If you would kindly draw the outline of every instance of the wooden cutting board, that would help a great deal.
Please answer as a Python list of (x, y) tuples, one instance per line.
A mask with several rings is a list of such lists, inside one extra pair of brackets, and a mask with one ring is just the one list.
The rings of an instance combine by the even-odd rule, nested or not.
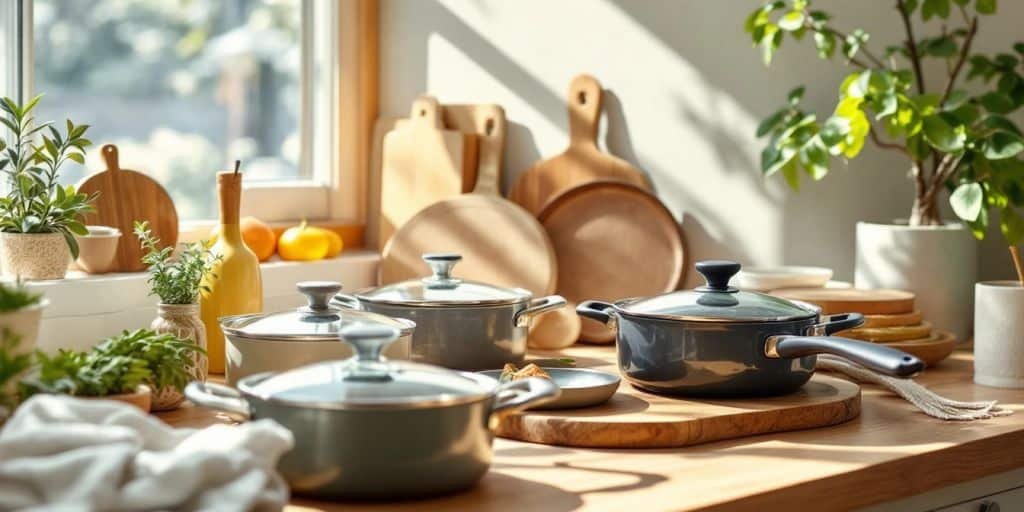
[(823, 375), (817, 374), (805, 385), (793, 394), (777, 397), (742, 399), (686, 399), (665, 397), (641, 392), (624, 383), (610, 401), (600, 406), (575, 410), (529, 411), (505, 417), (495, 430), (498, 436), (536, 443), (593, 448), (663, 448), (678, 447), (768, 433), (821, 427), (842, 423), (859, 416), (861, 399), (860, 387), (855, 383)]
[(928, 322), (923, 322), (917, 325), (907, 326), (879, 327), (862, 327), (838, 332), (836, 335), (864, 341), (879, 342), (889, 342), (910, 340), (926, 338), (930, 337), (932, 332), (932, 325)]
[(131, 272), (145, 270), (146, 266), (140, 260), (143, 254), (138, 238), (133, 233), (133, 221), (148, 221), (153, 235), (160, 239), (162, 247), (175, 246), (178, 238), (178, 216), (173, 202), (166, 190), (155, 180), (139, 172), (120, 168), (119, 163), (118, 148), (112, 144), (106, 144), (100, 150), (107, 167), (104, 171), (89, 176), (79, 183), (78, 190), (85, 194), (99, 193), (95, 205), (96, 211), (84, 215), (84, 223), (88, 225), (103, 225), (117, 228), (123, 233), (118, 243), (114, 271)]
[[(570, 301), (578, 303), (587, 300), (615, 301), (624, 298), (656, 295), (676, 290), (686, 274), (685, 240), (678, 222), (659, 200), (644, 189), (623, 182), (592, 182), (568, 190), (548, 204), (538, 216), (554, 246), (559, 268), (558, 293)], [(593, 343), (609, 343), (615, 340), (614, 330), (594, 320), (583, 317), (581, 327), (581, 340)]]
[(915, 294), (900, 290), (878, 289), (840, 289), (806, 288), (804, 289), (790, 289), (773, 291), (771, 294), (789, 299), (802, 301), (814, 304), (822, 308), (822, 314), (834, 314), (850, 312), (857, 312), (867, 315), (890, 315), (910, 313), (914, 311)]
[(933, 366), (950, 356), (955, 349), (957, 341), (951, 332), (939, 331), (928, 338), (894, 342), (883, 343), (884, 345), (901, 350), (917, 357), (923, 361), (929, 366)]
[(568, 148), (560, 155), (540, 162), (533, 167), (521, 173), (509, 193), (509, 198), (535, 215), (539, 214), (550, 201), (565, 191), (582, 184), (599, 180), (619, 181), (632, 184), (649, 190), (650, 186), (644, 174), (625, 161), (603, 152), (598, 148), (597, 137), (602, 105), (602, 87), (596, 79), (588, 75), (579, 75), (571, 82), (567, 99), (569, 116), (570, 139)]
[(381, 192), (378, 240), (387, 241), (394, 231), (418, 212), (436, 202), (473, 190), (477, 177), (478, 144), (476, 134), (444, 128), (440, 106), (435, 98), (423, 96), (413, 102), (408, 125), (394, 127), (384, 138), (382, 148)]
[(909, 313), (886, 315), (865, 315), (864, 318), (865, 321), (863, 327), (888, 327), (907, 326), (920, 324), (923, 320), (923, 316), (921, 312), (916, 310)]
[[(491, 187), (500, 187), (507, 127), (504, 110), (501, 106), (493, 104), (441, 104), (443, 124), (447, 128), (457, 130), (467, 133), (476, 133), (478, 142), (477, 177), (478, 190), (491, 192)], [(382, 250), (387, 240), (380, 240), (381, 167), (382, 161), (383, 140), (387, 133), (398, 127), (408, 126), (409, 119), (394, 117), (383, 117), (376, 120), (372, 142), (368, 183), (367, 246)], [(497, 188), (492, 191), (497, 194)]]

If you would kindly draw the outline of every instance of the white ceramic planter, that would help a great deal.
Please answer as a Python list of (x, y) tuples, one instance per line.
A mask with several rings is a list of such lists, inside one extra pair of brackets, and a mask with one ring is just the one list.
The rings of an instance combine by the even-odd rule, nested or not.
[(960, 342), (967, 340), (971, 335), (973, 308), (973, 287), (977, 279), (977, 243), (968, 230), (958, 223), (951, 223), (941, 226), (910, 227), (904, 224), (878, 224), (861, 222), (857, 224), (855, 286), (859, 288), (889, 288), (909, 290), (916, 294), (916, 307), (923, 312), (925, 318), (939, 329), (952, 332)]
[(0, 331), (6, 329), (21, 339), (15, 351), (18, 354), (29, 353), (35, 350), (37, 343), (39, 329), (43, 311), (50, 304), (44, 297), (39, 303), (19, 310), (4, 312), (0, 312)]
[(975, 335), (974, 342), (975, 368), (974, 381), (982, 385), (1007, 388), (1024, 388), (1024, 289), (1018, 281), (990, 281), (977, 283), (975, 287)]
[(12, 233), (2, 232), (0, 236), (0, 260), (4, 276), (29, 280), (43, 280), (62, 279), (65, 275), (71, 259), (71, 253), (66, 241), (61, 233)]

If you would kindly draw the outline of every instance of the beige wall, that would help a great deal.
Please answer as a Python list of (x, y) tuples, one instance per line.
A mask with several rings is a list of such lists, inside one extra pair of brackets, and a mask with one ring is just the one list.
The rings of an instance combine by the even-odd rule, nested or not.
[[(570, 79), (581, 71), (595, 75), (607, 90), (601, 140), (608, 150), (649, 173), (658, 194), (683, 223), (692, 258), (731, 257), (747, 264), (811, 264), (833, 267), (840, 279), (853, 279), (854, 225), (858, 220), (885, 221), (908, 214), (913, 190), (905, 178), (906, 164), (898, 155), (871, 147), (847, 166), (837, 161), (832, 174), (820, 183), (805, 182), (800, 194), (785, 189), (779, 177), (764, 180), (757, 164), (762, 143), (753, 136), (758, 120), (782, 104), (785, 93), (799, 82), (807, 84), (806, 105), (826, 117), (835, 105), (835, 91), (846, 70), (839, 64), (817, 60), (810, 45), (787, 41), (773, 66), (766, 69), (740, 26), (755, 2), (711, 0), (669, 1), (595, 0), (384, 0), (381, 16), (381, 115), (405, 115), (414, 96), (428, 91), (446, 102), (497, 102), (505, 107), (510, 123), (504, 182), (507, 189), (515, 175), (540, 158), (556, 154), (566, 145), (567, 121), (563, 98)], [(872, 33), (878, 51), (900, 32), (899, 20), (887, 1), (817, 1), (815, 5), (832, 13), (841, 28), (862, 27)], [(983, 18), (979, 49), (1009, 48), (1009, 40), (1020, 36), (1011, 20), (1024, 17), (1024, 3), (1001, 2), (1001, 18)], [(1012, 271), (996, 236), (982, 256), (982, 276), (1009, 275)]]

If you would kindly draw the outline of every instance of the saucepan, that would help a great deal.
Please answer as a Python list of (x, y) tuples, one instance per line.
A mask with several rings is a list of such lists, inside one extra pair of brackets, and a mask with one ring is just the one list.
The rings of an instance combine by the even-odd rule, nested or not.
[(740, 270), (740, 264), (729, 261), (702, 261), (695, 266), (705, 278), (707, 284), (694, 290), (678, 291), (653, 297), (625, 299), (612, 303), (591, 300), (577, 306), (578, 314), (603, 322), (616, 330), (618, 361), (621, 374), (633, 385), (641, 389), (661, 394), (711, 396), (743, 395), (747, 396), (784, 394), (798, 389), (813, 375), (817, 354), (831, 354), (848, 359), (880, 373), (900, 377), (912, 376), (924, 369), (924, 362), (910, 354), (884, 346), (830, 335), (863, 324), (863, 315), (856, 313), (823, 316), (816, 306), (755, 292), (741, 291), (729, 285), (730, 278)]
[(528, 328), (534, 317), (565, 306), (565, 299), (557, 295), (534, 298), (530, 291), (519, 288), (509, 288), (457, 278), (452, 275), (453, 268), (462, 259), (461, 255), (450, 253), (431, 253), (421, 256), (432, 271), (432, 275), (367, 290), (352, 295), (336, 294), (333, 304), (413, 321), (416, 325), (410, 352), (412, 361), (438, 365), (459, 370), (481, 370), (502, 368), (506, 363), (521, 364), (526, 353)]
[(222, 411), (240, 420), (272, 418), (290, 430), (295, 438), (295, 448), (281, 459), (278, 468), (295, 493), (322, 498), (398, 499), (447, 493), (470, 487), (484, 475), (491, 464), (493, 434), (489, 427), (506, 414), (555, 399), (561, 391), (549, 379), (531, 378), (503, 383), (487, 376), (403, 361), (389, 361), (380, 356), (384, 347), (398, 339), (401, 333), (396, 327), (378, 323), (346, 325), (341, 331), (341, 338), (352, 346), (357, 356), (341, 361), (323, 362), (284, 372), (251, 375), (238, 381), (237, 389), (212, 383), (191, 382), (184, 393), (195, 404)]

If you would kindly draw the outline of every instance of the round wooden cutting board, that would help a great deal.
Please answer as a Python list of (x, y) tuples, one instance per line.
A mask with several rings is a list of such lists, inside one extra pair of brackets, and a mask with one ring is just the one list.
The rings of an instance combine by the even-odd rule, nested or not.
[(930, 337), (922, 339), (883, 343), (884, 345), (901, 350), (917, 357), (924, 361), (929, 366), (933, 366), (950, 356), (956, 347), (956, 340), (952, 333), (943, 331), (938, 331)]
[(863, 327), (867, 328), (876, 327), (889, 327), (910, 326), (920, 324), (923, 319), (923, 314), (918, 310), (909, 313), (886, 315), (865, 315), (864, 319), (865, 321)]
[(624, 383), (610, 401), (600, 406), (575, 410), (529, 411), (508, 416), (500, 422), (496, 434), (502, 437), (537, 443), (590, 448), (659, 448), (678, 447), (768, 433), (835, 425), (857, 417), (860, 411), (861, 395), (859, 385), (848, 381), (823, 375), (815, 375), (807, 384), (794, 393), (785, 396), (742, 399), (690, 399), (665, 397), (641, 392)]
[(863, 327), (841, 331), (835, 335), (865, 341), (878, 342), (888, 342), (909, 340), (927, 338), (931, 336), (932, 330), (932, 325), (928, 322), (923, 322), (917, 325), (907, 326), (883, 327)]
[(910, 313), (914, 311), (915, 294), (900, 290), (878, 289), (844, 289), (806, 288), (804, 289), (789, 289), (773, 291), (772, 295), (814, 304), (822, 308), (822, 314), (834, 314), (850, 312), (857, 312), (867, 315), (892, 315)]
[[(685, 243), (677, 221), (658, 199), (643, 189), (629, 184), (614, 182), (594, 182), (571, 189), (552, 201), (538, 216), (553, 244), (559, 268), (558, 293), (570, 301), (578, 303), (587, 300), (613, 301), (624, 298), (656, 295), (677, 289), (685, 274)], [(614, 332), (599, 322), (583, 318), (580, 338), (593, 343), (607, 343), (614, 340)]]
[(118, 244), (114, 271), (131, 272), (144, 270), (146, 266), (140, 261), (143, 254), (138, 238), (133, 234), (133, 221), (148, 221), (153, 236), (159, 238), (161, 247), (175, 246), (178, 236), (178, 216), (173, 202), (166, 190), (155, 180), (139, 172), (120, 168), (117, 147), (109, 143), (100, 149), (108, 170), (88, 176), (78, 186), (79, 192), (88, 194), (99, 193), (95, 203), (95, 211), (84, 215), (84, 223), (88, 225), (100, 225), (118, 228), (122, 234)]
[(429, 275), (430, 271), (421, 258), (422, 254), (432, 252), (452, 252), (461, 254), (463, 258), (453, 271), (455, 276), (499, 286), (524, 288), (537, 295), (548, 295), (555, 291), (557, 275), (555, 256), (547, 234), (534, 217), (517, 205), (495, 195), (472, 193), (441, 201), (422, 210), (398, 229), (384, 248), (379, 269), (379, 278), (381, 285)]

